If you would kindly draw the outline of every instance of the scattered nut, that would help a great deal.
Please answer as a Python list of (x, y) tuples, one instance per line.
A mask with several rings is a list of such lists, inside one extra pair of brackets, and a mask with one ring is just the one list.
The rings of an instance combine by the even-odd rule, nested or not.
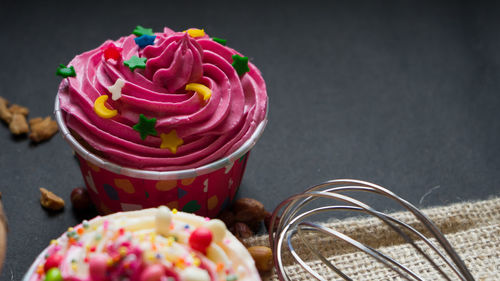
[(26, 107), (21, 106), (16, 104), (14, 104), (9, 107), (9, 111), (13, 114), (21, 114), (25, 116), (27, 116), (29, 113), (29, 109)]
[(225, 224), (228, 229), (232, 227), (233, 226), (235, 222), (235, 218), (233, 213), (231, 211), (225, 210), (218, 215), (218, 219), (222, 220)]
[(31, 132), (29, 136), (30, 139), (35, 142), (40, 142), (51, 138), (58, 130), (57, 122), (53, 120), (50, 116), (43, 119), (40, 117), (34, 118), (29, 121), (31, 129)]
[[(267, 231), (269, 232), (270, 227), (271, 223), (272, 213), (267, 211), (265, 213), (264, 223)], [(274, 223), (274, 227), (275, 227), (277, 227), (280, 221), (280, 217), (278, 216), (277, 215)], [(274, 232), (276, 229), (274, 228)]]
[(23, 114), (16, 113), (12, 115), (12, 119), (10, 123), (9, 124), (9, 129), (13, 135), (19, 135), (24, 134), (29, 132), (29, 128), (27, 123), (26, 118)]
[(265, 212), (264, 205), (260, 202), (254, 199), (248, 198), (241, 198), (236, 200), (232, 206), (232, 209), (235, 215), (235, 220), (239, 222), (252, 223), (257, 221), (259, 222), (263, 220), (265, 216)]
[(11, 122), (12, 118), (12, 113), (7, 109), (8, 102), (7, 100), (1, 97), (0, 98), (0, 118), (8, 124)]
[(63, 199), (48, 190), (44, 188), (40, 188), (41, 195), (40, 200), (41, 205), (45, 208), (55, 211), (61, 210), (64, 206), (65, 204)]
[(273, 257), (272, 252), (270, 248), (265, 246), (253, 246), (248, 248), (248, 250), (255, 262), (256, 266), (256, 268), (260, 271), (269, 271), (272, 269), (273, 265)]
[(85, 188), (81, 187), (77, 187), (72, 190), (70, 198), (73, 208), (77, 210), (83, 210), (88, 209), (91, 205), (90, 197), (89, 196), (88, 192)]
[(241, 241), (242, 239), (249, 238), (254, 234), (253, 232), (248, 225), (247, 225), (244, 223), (238, 222), (234, 224), (234, 225), (230, 230), (236, 238)]

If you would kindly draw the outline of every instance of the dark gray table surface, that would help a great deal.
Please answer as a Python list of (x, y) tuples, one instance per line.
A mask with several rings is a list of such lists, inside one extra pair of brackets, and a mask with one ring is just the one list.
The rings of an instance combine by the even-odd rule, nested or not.
[[(72, 1), (0, 1), (1, 45), (0, 96), (30, 108), (32, 117), (52, 114), (56, 90), (61, 79), (54, 75), (58, 63), (67, 63), (75, 55), (96, 47), (108, 38), (116, 39), (131, 32), (137, 24), (160, 30), (165, 26), (178, 30), (194, 27), (204, 28), (210, 35), (228, 39), (228, 44), (246, 55), (260, 68), (267, 83), (270, 107), (268, 127), (252, 153), (238, 196), (257, 198), (272, 210), (283, 199), (312, 185), (334, 178), (356, 178), (384, 185), (420, 207), (446, 204), (467, 200), (485, 199), (500, 194), (500, 8), (498, 3), (471, 1), (389, 1), (343, 2), (287, 1), (281, 4), (270, 1), (223, 2), (161, 1), (134, 1), (114, 5), (108, 2)], [(77, 215), (69, 208), (58, 214), (49, 214), (40, 207), (38, 187), (45, 187), (59, 194), (68, 202), (71, 189), (84, 184), (70, 148), (59, 135), (44, 143), (34, 146), (25, 138), (12, 138), (5, 125), (0, 125), (0, 189), (9, 221), (8, 250), (1, 280), (19, 280), (37, 255), (51, 240), (82, 219), (95, 214)], [(383, 208), (381, 201), (367, 198), (367, 203)]]

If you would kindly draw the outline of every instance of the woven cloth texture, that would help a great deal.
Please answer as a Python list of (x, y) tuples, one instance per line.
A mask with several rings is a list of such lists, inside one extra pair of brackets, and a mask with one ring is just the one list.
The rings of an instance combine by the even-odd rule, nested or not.
[[(422, 210), (436, 225), (443, 233), (467, 266), (476, 280), (500, 280), (500, 197), (484, 201), (460, 203), (447, 206), (430, 208)], [(362, 243), (378, 250), (406, 266), (426, 280), (445, 280), (431, 264), (410, 245), (406, 243), (399, 235), (378, 219), (372, 218), (351, 218), (343, 220), (331, 221), (323, 225), (345, 234)], [(405, 280), (382, 264), (367, 255), (344, 242), (319, 233), (309, 233), (304, 237), (315, 245), (318, 251), (349, 277), (355, 280)], [(324, 266), (316, 256), (294, 237), (292, 242), (298, 254), (312, 268), (328, 280), (343, 280), (333, 271)], [(293, 259), (285, 247), (283, 258), (286, 270), (291, 280), (315, 280), (312, 276), (300, 267)], [(429, 237), (427, 232), (412, 214), (408, 212), (397, 212), (390, 215), (410, 225)], [(426, 250), (432, 259), (454, 280), (458, 279), (437, 255), (430, 250)], [(244, 241), (247, 246), (262, 245), (269, 245), (268, 236), (264, 235), (250, 238)], [(262, 276), (264, 280), (278, 280), (276, 273), (273, 272)], [(417, 244), (427, 249), (423, 241), (417, 241)]]

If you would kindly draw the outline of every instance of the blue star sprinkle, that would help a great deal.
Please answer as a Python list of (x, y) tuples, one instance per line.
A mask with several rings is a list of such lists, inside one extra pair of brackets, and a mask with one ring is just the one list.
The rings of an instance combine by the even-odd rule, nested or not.
[(140, 37), (134, 38), (135, 43), (141, 48), (143, 48), (149, 45), (153, 45), (156, 37), (155, 35), (149, 35), (145, 34), (141, 36)]

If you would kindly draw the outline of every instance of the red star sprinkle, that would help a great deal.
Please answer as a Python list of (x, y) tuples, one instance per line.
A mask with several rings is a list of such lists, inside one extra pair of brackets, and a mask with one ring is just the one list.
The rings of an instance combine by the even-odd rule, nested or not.
[(102, 49), (104, 57), (106, 60), (111, 59), (113, 59), (117, 61), (120, 61), (122, 57), (121, 53), (123, 48), (117, 47), (112, 43), (110, 43), (105, 46)]

